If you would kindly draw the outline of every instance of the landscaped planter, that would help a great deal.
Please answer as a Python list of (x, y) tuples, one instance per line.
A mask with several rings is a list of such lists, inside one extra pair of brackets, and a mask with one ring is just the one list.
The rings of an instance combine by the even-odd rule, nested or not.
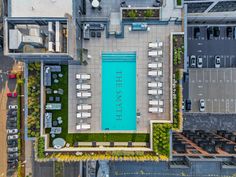
[(173, 90), (172, 94), (173, 100), (173, 129), (177, 131), (181, 131), (182, 129), (183, 120), (182, 109), (182, 102), (183, 98), (182, 89), (182, 83), (181, 81), (183, 77), (184, 61), (184, 34), (182, 33), (172, 33), (171, 36), (171, 50), (173, 65)]
[(134, 8), (122, 8), (121, 10), (122, 20), (133, 20), (137, 21), (152, 20), (159, 20), (160, 18), (160, 9), (154, 8), (138, 8), (140, 9)]

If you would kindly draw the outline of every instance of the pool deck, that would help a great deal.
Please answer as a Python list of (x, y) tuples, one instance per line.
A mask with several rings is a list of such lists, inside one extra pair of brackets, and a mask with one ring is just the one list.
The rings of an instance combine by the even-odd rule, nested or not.
[[(88, 41), (84, 41), (84, 45), (83, 48), (88, 49), (88, 53), (92, 58), (88, 60), (88, 66), (70, 65), (69, 68), (69, 106), (69, 133), (79, 133), (77, 132), (85, 133), (92, 132), (96, 133), (105, 132), (101, 130), (101, 98), (102, 100), (101, 81), (102, 61), (101, 52), (121, 52), (136, 51), (136, 98), (137, 112), (141, 112), (141, 117), (137, 125), (137, 132), (142, 133), (150, 133), (150, 120), (170, 120), (170, 74), (170, 32), (181, 32), (181, 26), (172, 24), (168, 25), (150, 25), (150, 32), (131, 32), (128, 30), (129, 26), (125, 26), (123, 39), (110, 38), (106, 38), (104, 31), (101, 38), (92, 38)], [(163, 74), (164, 90), (164, 113), (158, 114), (154, 114), (148, 113), (148, 104), (147, 85), (148, 79), (147, 75), (148, 69), (147, 67), (148, 63), (148, 59), (147, 55), (148, 51), (148, 42), (152, 42), (157, 40), (164, 42), (163, 57), (163, 64), (164, 70)], [(91, 75), (92, 98), (88, 99), (86, 103), (92, 104), (92, 118), (87, 120), (91, 125), (91, 130), (82, 132), (75, 130), (76, 112), (76, 105), (79, 101), (75, 95), (75, 73), (80, 71), (92, 74)], [(110, 131), (113, 132), (123, 132), (121, 131)]]

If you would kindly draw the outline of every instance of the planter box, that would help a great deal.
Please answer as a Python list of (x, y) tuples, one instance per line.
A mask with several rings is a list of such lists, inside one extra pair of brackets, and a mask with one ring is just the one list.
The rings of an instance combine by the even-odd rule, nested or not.
[(137, 21), (154, 20), (159, 20), (160, 18), (160, 9), (158, 8), (121, 8), (121, 14), (122, 20), (133, 20)]

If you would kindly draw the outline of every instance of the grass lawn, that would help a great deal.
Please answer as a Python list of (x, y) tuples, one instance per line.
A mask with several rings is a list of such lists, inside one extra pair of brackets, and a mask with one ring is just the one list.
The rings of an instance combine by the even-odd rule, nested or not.
[[(126, 142), (130, 141), (135, 142), (149, 142), (149, 134), (145, 134), (145, 133), (141, 134), (133, 133), (86, 133), (68, 134), (68, 66), (64, 65), (62, 65), (62, 71), (63, 77), (58, 79), (60, 83), (56, 84), (52, 84), (51, 89), (56, 90), (60, 88), (64, 90), (64, 94), (61, 96), (62, 109), (59, 111), (48, 111), (46, 112), (51, 112), (53, 115), (53, 120), (57, 120), (57, 117), (62, 117), (63, 122), (62, 125), (62, 132), (60, 135), (56, 135), (55, 138), (60, 137), (66, 140), (66, 142), (72, 145), (76, 142), (90, 142), (94, 141), (99, 142), (109, 142), (113, 141), (120, 142)], [(50, 96), (56, 96), (53, 94), (49, 94), (51, 95), (46, 95), (46, 99), (48, 103), (48, 101)], [(50, 145), (51, 147), (52, 143), (53, 138), (50, 138)], [(50, 129), (46, 129), (46, 133), (50, 133)]]

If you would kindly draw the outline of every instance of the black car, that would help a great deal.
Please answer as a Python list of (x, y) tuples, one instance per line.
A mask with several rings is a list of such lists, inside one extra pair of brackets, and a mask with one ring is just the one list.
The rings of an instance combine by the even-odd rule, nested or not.
[(7, 145), (8, 143), (8, 147), (12, 148), (13, 147), (17, 147), (18, 143), (17, 140), (8, 140)]
[(227, 38), (233, 38), (233, 28), (231, 27), (227, 27), (226, 30), (226, 34)]
[(220, 28), (218, 27), (213, 27), (213, 36), (215, 37), (219, 37), (220, 35)]
[(191, 100), (186, 100), (186, 105), (185, 103), (186, 107), (186, 110), (189, 111), (191, 110)]
[(207, 39), (209, 40), (213, 39), (213, 28), (212, 27), (208, 27), (207, 30)]
[(9, 110), (7, 114), (9, 116), (16, 116), (17, 115), (17, 111), (15, 110)]
[(194, 37), (195, 39), (199, 39), (200, 37), (200, 28), (198, 27), (194, 27)]
[(17, 121), (17, 117), (7, 117), (7, 120), (10, 122), (16, 122)]
[(18, 158), (19, 154), (17, 153), (11, 153), (9, 154), (8, 155), (8, 159), (14, 159)]
[(15, 169), (17, 166), (17, 162), (8, 162), (8, 168), (11, 169)]
[(17, 128), (17, 123), (15, 123), (8, 121), (7, 124), (7, 128), (9, 129), (13, 129)]

